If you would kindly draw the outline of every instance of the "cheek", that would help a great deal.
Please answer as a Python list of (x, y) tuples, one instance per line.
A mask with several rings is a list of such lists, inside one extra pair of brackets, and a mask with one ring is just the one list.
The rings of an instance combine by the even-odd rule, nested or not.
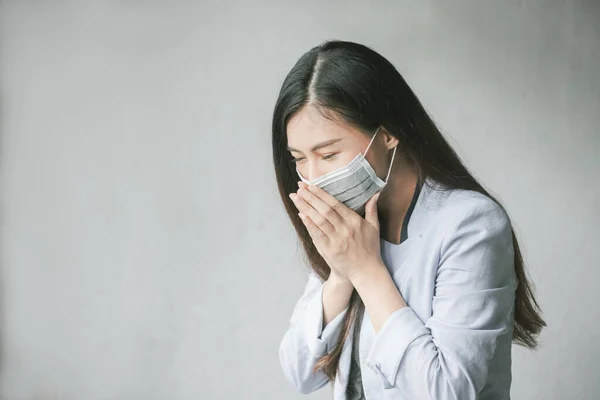
[(344, 152), (340, 153), (332, 160), (328, 163), (334, 168), (331, 169), (336, 169), (344, 166), (348, 164), (357, 156), (358, 152), (354, 154), (355, 153), (349, 152)]
[(303, 178), (307, 180), (311, 180), (309, 175), (308, 166), (307, 168), (308, 163), (304, 162), (305, 163), (297, 164), (293, 165), (294, 170), (297, 171), (296, 174), (300, 174)]
[(338, 154), (334, 159), (328, 160), (324, 160), (319, 157), (305, 160), (297, 165), (298, 172), (307, 180), (312, 181), (322, 176), (346, 165), (354, 158), (349, 155)]
[[(392, 161), (391, 156), (392, 158), (392, 152), (388, 153), (385, 151), (381, 151), (383, 152), (377, 153), (379, 158), (376, 160), (369, 160), (371, 165), (375, 171), (378, 176), (383, 180), (385, 180), (387, 174), (390, 167), (390, 162)], [(393, 163), (396, 164), (399, 162), (399, 155), (397, 151)]]

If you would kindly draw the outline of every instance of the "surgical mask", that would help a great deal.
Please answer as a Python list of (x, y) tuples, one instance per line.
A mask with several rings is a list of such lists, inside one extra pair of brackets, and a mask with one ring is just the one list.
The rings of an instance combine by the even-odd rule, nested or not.
[(296, 171), (302, 181), (308, 185), (316, 185), (359, 214), (363, 214), (365, 210), (365, 205), (372, 196), (383, 189), (388, 181), (396, 151), (397, 145), (394, 149), (385, 181), (381, 180), (377, 175), (365, 157), (375, 137), (379, 130), (378, 128), (371, 140), (364, 154), (360, 153), (351, 161), (346, 165), (325, 174), (314, 180), (310, 181), (304, 178), (296, 166)]

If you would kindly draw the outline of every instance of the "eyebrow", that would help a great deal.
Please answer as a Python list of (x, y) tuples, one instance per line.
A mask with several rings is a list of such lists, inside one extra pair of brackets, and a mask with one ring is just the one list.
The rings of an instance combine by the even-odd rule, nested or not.
[[(329, 141), (322, 142), (312, 147), (311, 151), (314, 151), (319, 149), (333, 144), (343, 139), (341, 138), (336, 138), (338, 139), (327, 140)], [(298, 150), (288, 146), (287, 149), (289, 151), (302, 152)]]

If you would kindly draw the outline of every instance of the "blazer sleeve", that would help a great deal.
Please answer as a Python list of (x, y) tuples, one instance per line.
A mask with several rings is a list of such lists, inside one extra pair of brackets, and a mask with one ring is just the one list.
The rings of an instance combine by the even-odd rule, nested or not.
[(514, 254), (511, 224), (503, 209), (490, 199), (486, 198), (468, 202), (468, 206), (451, 206), (440, 220), (440, 229), (447, 229), (441, 245), (431, 316), (423, 322), (410, 307), (404, 307), (391, 314), (375, 337), (366, 364), (379, 375), (384, 389), (395, 388), (403, 394), (403, 398), (447, 400), (453, 399), (468, 400), (477, 399), (487, 380), (490, 360), (494, 357), (497, 340), (504, 335), (511, 335), (514, 324), (514, 305), (517, 280), (514, 271)]
[(322, 297), (324, 284), (315, 273), (311, 270), (303, 293), (295, 306), (290, 319), (288, 328), (280, 342), (279, 357), (284, 376), (299, 392), (305, 394), (313, 392), (322, 387), (330, 380), (323, 372), (312, 373), (313, 369), (319, 358), (328, 353), (333, 349), (339, 337), (344, 316), (349, 311), (347, 307), (323, 328), (323, 308)]

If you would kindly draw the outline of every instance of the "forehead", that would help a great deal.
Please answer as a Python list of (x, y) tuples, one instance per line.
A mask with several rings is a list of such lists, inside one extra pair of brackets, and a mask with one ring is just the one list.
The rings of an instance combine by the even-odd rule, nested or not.
[(342, 138), (346, 142), (360, 142), (364, 135), (354, 127), (346, 123), (340, 118), (326, 118), (317, 110), (313, 107), (304, 107), (288, 120), (287, 130), (287, 136), (288, 146), (301, 150), (308, 148), (315, 144), (328, 140)]

